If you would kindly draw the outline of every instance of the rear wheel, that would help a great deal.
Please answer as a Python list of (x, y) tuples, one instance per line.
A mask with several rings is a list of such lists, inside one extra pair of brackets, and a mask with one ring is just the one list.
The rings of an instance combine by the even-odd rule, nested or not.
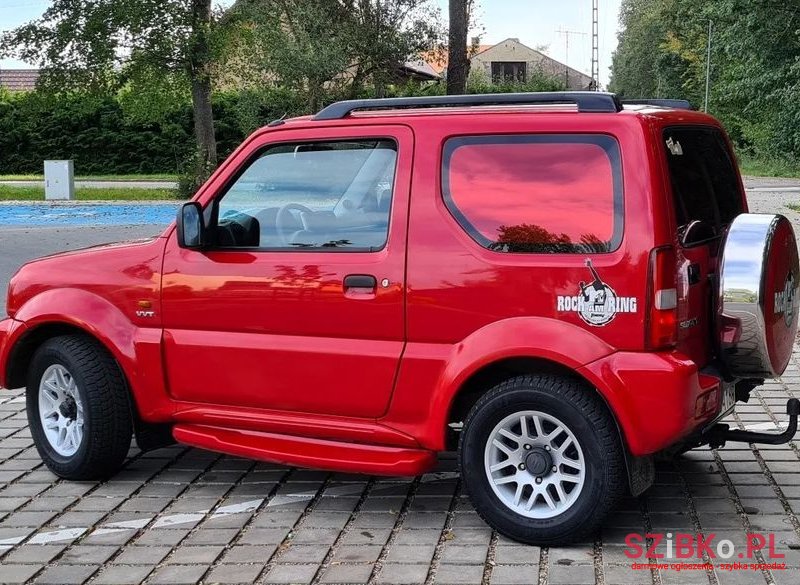
[(102, 479), (114, 474), (122, 466), (130, 446), (133, 428), (127, 387), (117, 364), (104, 348), (92, 339), (82, 336), (63, 336), (48, 340), (38, 349), (33, 358), (27, 379), (26, 400), (28, 420), (35, 445), (43, 461), (51, 471), (63, 478), (77, 480)]
[(489, 525), (508, 537), (531, 544), (546, 545), (578, 541), (592, 535), (625, 490), (626, 482), (623, 452), (614, 422), (599, 397), (577, 381), (557, 376), (522, 376), (504, 382), (491, 390), (476, 403), (466, 420), (459, 447), (459, 458), (462, 476), (474, 507)]

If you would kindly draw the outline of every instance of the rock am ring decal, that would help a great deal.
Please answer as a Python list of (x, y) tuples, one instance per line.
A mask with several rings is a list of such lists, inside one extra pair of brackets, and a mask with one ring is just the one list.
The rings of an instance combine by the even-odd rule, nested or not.
[(557, 295), (556, 312), (575, 312), (588, 325), (599, 327), (605, 326), (613, 320), (618, 313), (636, 313), (638, 304), (636, 297), (624, 296), (619, 296), (611, 286), (602, 280), (589, 259), (585, 259), (585, 265), (589, 270), (592, 278), (590, 282), (580, 281), (578, 288), (578, 294), (572, 296), (566, 295)]

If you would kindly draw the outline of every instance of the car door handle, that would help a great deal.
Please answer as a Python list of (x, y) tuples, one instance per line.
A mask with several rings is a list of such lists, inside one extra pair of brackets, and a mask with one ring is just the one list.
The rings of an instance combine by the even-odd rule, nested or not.
[(377, 287), (377, 281), (376, 277), (371, 275), (352, 274), (345, 277), (343, 283), (345, 290), (352, 289), (370, 289), (375, 290)]

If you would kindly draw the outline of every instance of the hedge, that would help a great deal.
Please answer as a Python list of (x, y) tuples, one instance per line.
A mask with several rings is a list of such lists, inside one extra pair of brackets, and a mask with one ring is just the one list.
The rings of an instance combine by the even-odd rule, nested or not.
[[(82, 175), (175, 173), (181, 175), (192, 175), (192, 156), (195, 150), (191, 104), (187, 102), (159, 112), (157, 120), (141, 120), (151, 112), (140, 107), (135, 114), (126, 111), (123, 100), (114, 96), (98, 96), (78, 93), (52, 97), (38, 92), (12, 94), (0, 90), (0, 174), (38, 174), (43, 172), (43, 160), (74, 159), (76, 173)], [(219, 159), (226, 157), (254, 130), (281, 116), (304, 114), (307, 98), (284, 87), (214, 94), (213, 105)], [(555, 90), (562, 89), (561, 81), (543, 76), (535, 77), (525, 84), (493, 85), (479, 75), (471, 75), (468, 87), (469, 93)], [(387, 87), (387, 96), (439, 95), (445, 92), (445, 84), (419, 84), (411, 82), (403, 85)], [(372, 97), (374, 89), (366, 87), (354, 95), (332, 92), (323, 98), (325, 103), (349, 97)]]
[[(118, 98), (83, 95), (50, 97), (34, 93), (0, 94), (0, 174), (19, 174), (42, 173), (44, 159), (74, 159), (76, 172), (83, 175), (124, 174), (181, 173), (194, 150), (192, 111), (190, 104), (181, 105), (166, 113), (157, 121), (136, 121), (127, 116)], [(227, 156), (253, 129), (283, 114), (298, 112), (298, 100), (286, 92), (274, 91), (255, 94), (244, 93), (215, 95), (213, 105), (220, 158)]]

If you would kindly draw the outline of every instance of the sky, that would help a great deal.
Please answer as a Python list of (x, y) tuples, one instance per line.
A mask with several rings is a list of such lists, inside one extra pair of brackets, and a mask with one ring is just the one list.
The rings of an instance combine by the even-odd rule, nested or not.
[[(523, 43), (532, 47), (545, 46), (549, 56), (587, 74), (591, 73), (591, 0), (477, 0), (477, 27), (470, 36), (481, 34), (481, 44), (494, 44), (510, 37), (517, 38)], [(612, 54), (617, 41), (618, 16), (621, 0), (599, 0), (599, 61), (601, 86), (607, 85)], [(0, 31), (11, 29), (39, 16), (50, 5), (50, 0), (0, 0)], [(0, 60), (0, 68), (24, 68), (26, 64), (13, 60)], [(441, 8), (442, 18), (446, 22), (447, 10), (447, 0), (431, 0)], [(231, 4), (233, 0), (221, 0), (216, 3), (223, 6)], [(567, 35), (557, 31), (574, 31)], [(566, 45), (567, 36), (569, 41), (569, 52)]]

